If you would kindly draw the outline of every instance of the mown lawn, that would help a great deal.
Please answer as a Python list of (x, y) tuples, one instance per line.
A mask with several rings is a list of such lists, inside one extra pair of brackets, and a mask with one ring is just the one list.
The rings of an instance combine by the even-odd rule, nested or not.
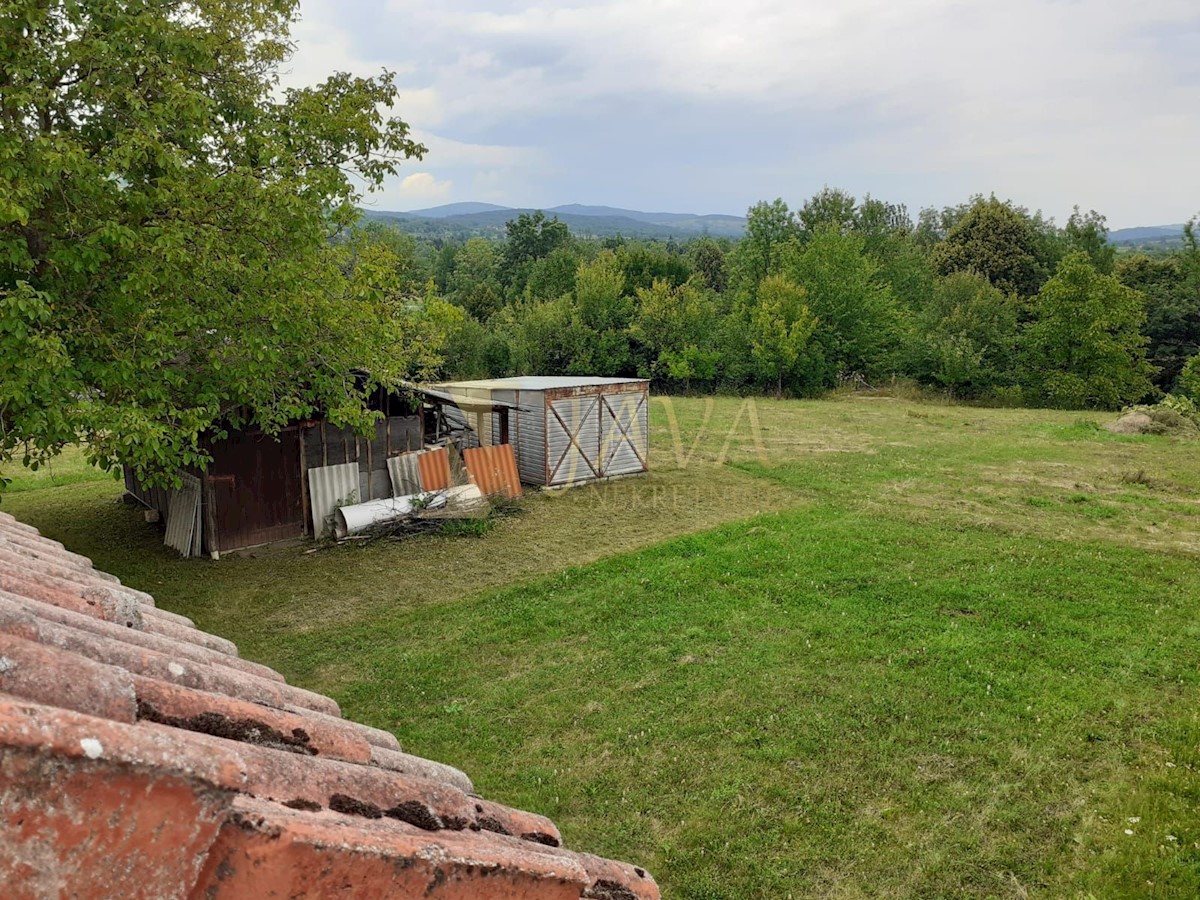
[(572, 846), (636, 861), (652, 869), (668, 897), (1196, 897), (1200, 891), (1200, 447), (1174, 438), (1117, 438), (1096, 427), (1103, 415), (967, 408), (858, 397), (835, 402), (756, 402), (757, 433), (741, 400), (680, 400), (655, 406), (653, 476), (532, 500), (528, 512), (481, 538), (428, 538), (304, 554), (302, 547), (218, 562), (173, 560), (139, 513), (114, 502), (121, 488), (110, 480), (22, 490), (4, 498), (4, 507), (78, 550), (302, 684), (335, 695), (348, 715), (395, 731), (407, 749), (462, 766), (489, 797), (551, 815)]

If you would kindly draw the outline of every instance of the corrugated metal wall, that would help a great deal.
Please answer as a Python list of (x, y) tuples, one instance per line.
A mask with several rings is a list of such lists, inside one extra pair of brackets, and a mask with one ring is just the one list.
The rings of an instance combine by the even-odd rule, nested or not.
[(514, 413), (514, 419), (510, 423), (510, 438), (514, 444), (521, 480), (527, 483), (543, 485), (547, 484), (546, 427), (546, 418), (549, 414), (545, 407), (545, 394), (541, 391), (515, 391), (515, 400), (522, 408)]
[(547, 455), (550, 473), (549, 482), (552, 486), (600, 478), (599, 465), (600, 435), (599, 397), (595, 395), (582, 395), (549, 400), (547, 420)]
[(605, 477), (643, 472), (648, 468), (648, 416), (649, 410), (648, 393), (643, 391), (602, 395), (600, 417), (601, 425), (601, 474)]
[[(630, 390), (594, 389), (582, 388), (574, 390), (567, 396), (555, 396), (554, 392), (523, 390), (514, 399), (522, 408), (509, 426), (523, 483), (562, 485), (646, 471), (649, 465), (649, 396), (647, 387), (631, 383)], [(544, 406), (545, 412), (541, 415), (530, 410)]]

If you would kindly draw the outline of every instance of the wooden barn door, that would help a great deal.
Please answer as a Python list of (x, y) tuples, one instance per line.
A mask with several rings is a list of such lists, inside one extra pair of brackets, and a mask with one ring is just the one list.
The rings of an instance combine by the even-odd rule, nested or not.
[(225, 551), (302, 536), (305, 524), (302, 496), (298, 429), (293, 427), (284, 430), (277, 439), (261, 434), (236, 434), (212, 447), (213, 461), (208, 470), (209, 496), (214, 506), (213, 514), (219, 546), (213, 549)]

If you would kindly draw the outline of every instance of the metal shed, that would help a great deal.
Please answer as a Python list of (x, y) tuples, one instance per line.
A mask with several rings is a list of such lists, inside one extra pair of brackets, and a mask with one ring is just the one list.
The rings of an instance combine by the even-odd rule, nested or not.
[[(512, 407), (507, 430), (514, 448), (522, 481), (534, 485), (561, 486), (644, 472), (649, 469), (649, 381), (640, 379), (562, 376), (517, 376), (517, 377), (447, 383), (436, 386), (466, 407), (481, 401), (496, 401)], [(495, 411), (476, 425), (481, 444), (498, 443), (501, 424)]]

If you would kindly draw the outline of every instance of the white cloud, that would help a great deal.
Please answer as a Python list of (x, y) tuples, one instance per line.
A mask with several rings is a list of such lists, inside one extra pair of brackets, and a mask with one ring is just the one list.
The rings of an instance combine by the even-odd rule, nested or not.
[(437, 180), (430, 172), (417, 172), (406, 176), (401, 181), (399, 187), (399, 195), (409, 201), (430, 202), (437, 202), (444, 201), (449, 195), (453, 186), (453, 182), (448, 180), (442, 181)]

